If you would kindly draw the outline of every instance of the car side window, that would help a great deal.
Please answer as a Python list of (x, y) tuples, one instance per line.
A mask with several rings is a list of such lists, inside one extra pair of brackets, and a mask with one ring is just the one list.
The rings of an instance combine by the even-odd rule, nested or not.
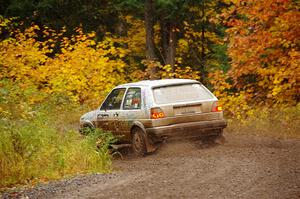
[(100, 110), (119, 110), (121, 106), (123, 97), (125, 93), (126, 89), (125, 88), (121, 88), (119, 89), (114, 89), (109, 95), (101, 107)]
[(129, 88), (127, 91), (124, 102), (123, 107), (124, 110), (139, 109), (141, 108), (141, 89), (139, 88)]

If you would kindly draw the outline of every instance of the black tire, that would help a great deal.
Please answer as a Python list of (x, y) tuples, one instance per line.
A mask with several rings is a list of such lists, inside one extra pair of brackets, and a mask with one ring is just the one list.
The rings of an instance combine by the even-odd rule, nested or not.
[(132, 149), (134, 154), (138, 157), (142, 157), (146, 155), (147, 153), (146, 142), (144, 132), (139, 128), (137, 127), (132, 130)]

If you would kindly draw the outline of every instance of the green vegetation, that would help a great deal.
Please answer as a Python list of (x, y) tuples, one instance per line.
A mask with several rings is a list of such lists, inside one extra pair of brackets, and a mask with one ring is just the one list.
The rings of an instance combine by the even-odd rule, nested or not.
[(80, 173), (97, 172), (109, 172), (111, 163), (108, 145), (116, 139), (111, 134), (98, 130), (92, 131), (86, 136), (82, 136), (74, 128), (78, 121), (79, 115), (84, 109), (66, 97), (60, 96), (39, 96), (44, 98), (38, 103), (30, 104), (30, 100), (34, 95), (38, 94), (35, 89), (20, 90), (20, 85), (14, 85), (7, 81), (2, 81), (1, 84), (0, 106), (1, 110), (0, 131), (0, 173), (1, 177), (0, 184), (0, 188), (13, 186), (16, 184), (35, 183), (39, 181), (46, 181), (52, 179), (56, 179)]

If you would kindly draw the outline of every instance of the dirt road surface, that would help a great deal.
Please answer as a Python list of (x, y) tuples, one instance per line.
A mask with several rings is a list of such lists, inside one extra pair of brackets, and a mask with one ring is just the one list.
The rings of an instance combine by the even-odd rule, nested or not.
[(111, 174), (100, 174), (81, 176), (67, 180), (52, 182), (46, 185), (42, 185), (13, 194), (4, 194), (3, 197), (8, 198), (14, 197), (21, 198), (150, 198), (250, 198), (258, 198), (263, 199), (276, 198), (280, 199), (289, 198), (300, 198), (300, 140), (281, 140), (270, 138), (266, 138), (251, 136), (226, 134), (226, 143), (221, 145), (209, 144), (202, 144), (198, 141), (172, 142), (163, 145), (156, 153), (140, 159), (127, 156), (122, 159), (117, 159), (113, 161), (113, 166), (115, 171)]

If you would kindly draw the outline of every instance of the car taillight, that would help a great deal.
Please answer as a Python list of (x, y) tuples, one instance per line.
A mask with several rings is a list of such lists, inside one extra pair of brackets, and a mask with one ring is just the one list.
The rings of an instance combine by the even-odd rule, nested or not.
[(160, 109), (162, 108), (151, 108), (151, 119), (155, 119), (164, 118), (165, 116), (164, 112)]
[(212, 106), (212, 112), (221, 112), (223, 110), (222, 107), (223, 106), (218, 105), (218, 102), (214, 102)]

